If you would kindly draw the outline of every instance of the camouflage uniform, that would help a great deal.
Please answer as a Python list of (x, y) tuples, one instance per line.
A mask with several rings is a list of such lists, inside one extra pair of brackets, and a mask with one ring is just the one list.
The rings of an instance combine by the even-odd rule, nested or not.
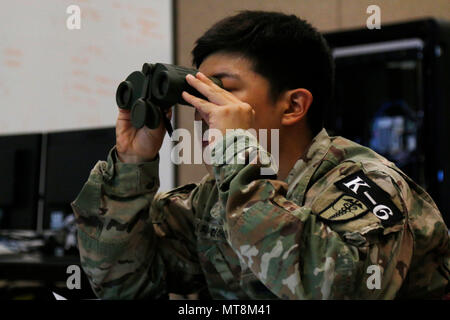
[[(125, 164), (117, 160), (114, 147), (106, 161), (98, 162), (78, 197), (72, 204), (77, 219), (79, 246), (83, 267), (96, 294), (105, 299), (159, 298), (169, 293), (191, 293), (207, 287), (212, 299), (376, 299), (411, 298), (439, 298), (444, 295), (449, 278), (449, 239), (448, 230), (436, 206), (428, 194), (391, 163), (371, 150), (341, 137), (330, 137), (324, 128), (313, 140), (303, 158), (298, 160), (285, 181), (277, 180), (275, 176), (261, 176), (261, 168), (275, 165), (261, 160), (270, 156), (248, 132), (242, 130), (225, 136), (215, 147), (212, 156), (214, 163), (214, 176), (208, 175), (198, 184), (189, 184), (164, 193), (156, 194), (158, 187), (158, 160), (140, 164)], [(379, 288), (368, 288), (373, 264), (381, 273)], [(245, 159), (245, 163), (229, 164), (232, 158)]]

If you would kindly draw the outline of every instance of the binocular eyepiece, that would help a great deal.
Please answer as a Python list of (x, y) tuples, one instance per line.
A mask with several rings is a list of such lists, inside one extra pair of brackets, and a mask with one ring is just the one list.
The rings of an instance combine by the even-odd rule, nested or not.
[[(123, 109), (131, 110), (131, 119), (132, 125), (136, 128), (140, 128), (146, 126), (151, 129), (155, 129), (163, 122), (170, 136), (172, 132), (171, 125), (165, 114), (170, 107), (176, 104), (191, 106), (180, 96), (184, 90), (195, 96), (205, 99), (199, 92), (188, 84), (185, 78), (187, 74), (195, 75), (199, 70), (168, 64), (158, 63), (154, 64), (144, 63), (141, 71), (134, 71), (122, 82), (119, 85), (116, 92), (116, 102), (119, 107)], [(223, 88), (222, 82), (218, 78), (210, 77), (212, 81)]]

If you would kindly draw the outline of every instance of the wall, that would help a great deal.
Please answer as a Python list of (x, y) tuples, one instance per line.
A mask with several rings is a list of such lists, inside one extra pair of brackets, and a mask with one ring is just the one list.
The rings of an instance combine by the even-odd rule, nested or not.
[[(107, 4), (93, 0), (63, 0), (57, 1), (15, 0), (3, 2), (0, 12), (0, 95), (2, 115), (0, 119), (0, 134), (10, 134), (57, 131), (88, 128), (110, 127), (115, 125), (117, 114), (115, 95), (118, 84), (134, 70), (140, 70), (144, 62), (153, 61), (172, 63), (173, 57), (173, 41), (172, 0), (113, 0)], [(165, 178), (161, 182), (161, 190), (167, 190), (174, 186), (174, 172), (170, 157), (170, 141), (168, 137), (161, 152), (161, 171)], [(80, 29), (69, 30), (66, 23), (72, 13), (66, 9), (71, 5), (76, 5), (81, 9)]]
[[(225, 1), (219, 0), (177, 0), (175, 4), (177, 13), (176, 20), (176, 63), (185, 66), (191, 66), (191, 57), (190, 53), (196, 39), (202, 35), (209, 27), (220, 19), (233, 14), (240, 10), (272, 10), (295, 14), (307, 20), (322, 32), (333, 31), (344, 29), (365, 27), (368, 15), (366, 11), (368, 6), (374, 4), (379, 6), (381, 10), (381, 23), (389, 23), (425, 17), (432, 17), (450, 19), (450, 0), (434, 0), (430, 1), (416, 0), (289, 0), (229, 0)], [(177, 185), (198, 181), (207, 173), (202, 165), (180, 165), (177, 169)], [(184, 107), (177, 107), (177, 126), (188, 129), (193, 133), (193, 109)]]
[[(0, 15), (0, 94), (4, 116), (0, 121), (0, 133), (43, 131), (88, 128), (114, 125), (117, 114), (115, 96), (117, 85), (131, 72), (141, 68), (142, 64), (150, 58), (168, 62), (172, 61), (172, 8), (169, 1), (151, 0), (113, 0), (106, 6), (94, 0), (66, 0), (56, 1), (17, 0), (4, 2)], [(80, 29), (67, 29), (66, 22), (70, 15), (65, 10), (71, 5), (76, 5), (81, 9)]]

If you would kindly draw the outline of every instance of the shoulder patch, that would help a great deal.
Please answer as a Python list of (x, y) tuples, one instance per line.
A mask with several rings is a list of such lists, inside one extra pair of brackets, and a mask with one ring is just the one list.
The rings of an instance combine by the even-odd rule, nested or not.
[(321, 219), (326, 220), (332, 222), (345, 222), (359, 217), (369, 212), (368, 207), (362, 202), (356, 198), (347, 194), (343, 194), (330, 205), (320, 212), (318, 215)]
[(348, 195), (354, 197), (364, 203), (367, 207), (377, 218), (381, 220), (383, 227), (389, 227), (393, 225), (397, 222), (403, 219), (403, 215), (395, 205), (391, 199), (389, 194), (383, 190), (376, 184), (366, 176), (362, 170), (361, 170), (335, 182), (336, 187), (343, 191)]

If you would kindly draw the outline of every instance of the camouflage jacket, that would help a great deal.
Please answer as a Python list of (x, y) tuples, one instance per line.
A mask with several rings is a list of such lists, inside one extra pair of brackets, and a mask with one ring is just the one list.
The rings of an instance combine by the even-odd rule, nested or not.
[[(435, 204), (428, 194), (391, 163), (371, 150), (341, 137), (330, 137), (324, 128), (313, 140), (304, 156), (298, 160), (285, 181), (261, 174), (261, 168), (275, 167), (269, 155), (248, 132), (242, 130), (225, 136), (212, 153), (214, 176), (208, 174), (199, 184), (189, 184), (164, 193), (155, 194), (159, 186), (158, 169), (159, 158), (149, 163), (127, 164), (117, 161), (114, 147), (105, 161), (99, 161), (91, 172), (88, 180), (72, 205), (78, 226), (78, 241), (82, 264), (94, 291), (102, 299), (117, 299), (160, 298), (170, 293), (188, 294), (206, 288), (213, 299), (359, 299), (440, 298), (448, 291), (450, 250), (448, 230)], [(240, 157), (244, 163), (228, 161)], [(265, 156), (269, 161), (261, 161)]]

